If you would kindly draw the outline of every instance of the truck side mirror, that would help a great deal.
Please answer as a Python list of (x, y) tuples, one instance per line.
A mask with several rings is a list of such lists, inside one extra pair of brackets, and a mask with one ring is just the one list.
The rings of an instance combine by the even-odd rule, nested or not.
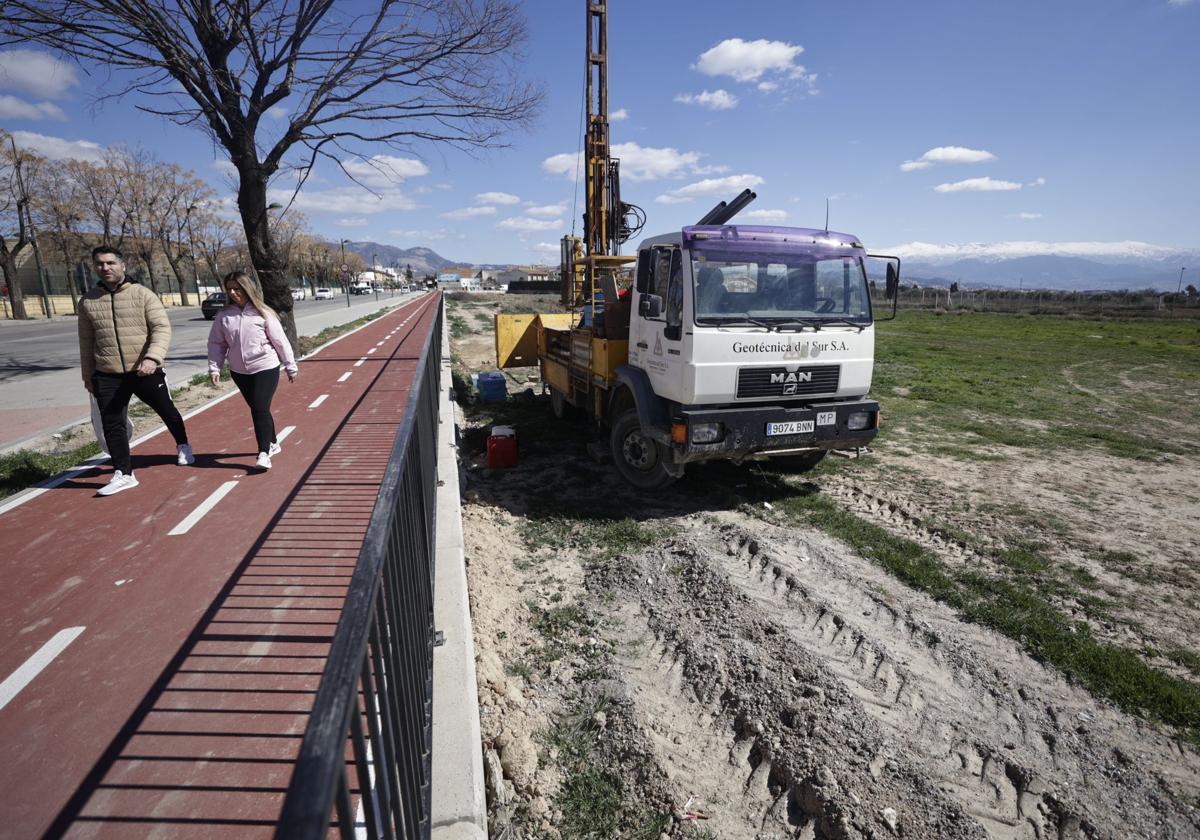
[(898, 292), (899, 280), (898, 270), (894, 263), (889, 262), (886, 271), (886, 290), (885, 294), (886, 298), (890, 300), (895, 298)]
[(663, 301), (661, 296), (649, 294), (642, 294), (639, 300), (639, 316), (646, 318), (657, 318), (661, 317)]

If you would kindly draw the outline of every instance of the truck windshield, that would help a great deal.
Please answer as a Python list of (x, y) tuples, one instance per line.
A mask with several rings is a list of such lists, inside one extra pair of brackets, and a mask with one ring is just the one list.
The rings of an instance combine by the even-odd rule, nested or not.
[(863, 262), (861, 256), (831, 253), (726, 253), (707, 249), (692, 253), (696, 319), (698, 323), (721, 323), (740, 319), (782, 325), (788, 323), (809, 324), (832, 321), (868, 324), (871, 320), (870, 302)]

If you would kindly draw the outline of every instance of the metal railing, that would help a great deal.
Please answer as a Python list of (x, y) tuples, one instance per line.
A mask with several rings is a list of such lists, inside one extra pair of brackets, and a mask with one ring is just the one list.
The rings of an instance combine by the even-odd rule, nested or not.
[(433, 571), (435, 551), (435, 512), (443, 302), (439, 311), (420, 356), (406, 407), (334, 636), (275, 834), (277, 838), (304, 840), (328, 837), (334, 811), (337, 829), (343, 839), (357, 836), (353, 796), (358, 795), (368, 838), (426, 838), (430, 837), (432, 668), (435, 633), (433, 622)]

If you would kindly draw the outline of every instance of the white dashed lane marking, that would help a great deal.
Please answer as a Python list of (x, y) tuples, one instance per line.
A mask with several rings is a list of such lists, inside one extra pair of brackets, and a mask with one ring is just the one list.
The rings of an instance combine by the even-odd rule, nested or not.
[(87, 628), (83, 626), (65, 628), (57, 633), (0, 684), (0, 709), (2, 709), (13, 699), (73, 641)]
[(343, 382), (350, 378), (352, 374), (352, 371), (347, 371), (340, 376), (337, 382)]
[(313, 401), (308, 407), (310, 409), (314, 409), (318, 407), (328, 398), (328, 394), (322, 394)]
[(226, 495), (238, 485), (237, 481), (227, 481), (220, 486), (191, 513), (167, 534), (170, 536), (185, 534), (207, 514)]
[(364, 356), (357, 361), (355, 362), (354, 367), (359, 367), (366, 361), (366, 357)]

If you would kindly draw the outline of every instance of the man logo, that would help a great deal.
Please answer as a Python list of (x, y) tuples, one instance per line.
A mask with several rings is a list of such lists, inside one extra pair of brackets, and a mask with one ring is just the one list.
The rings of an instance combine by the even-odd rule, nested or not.
[(812, 382), (812, 371), (795, 371), (797, 372), (773, 373), (769, 376), (772, 384), (793, 384), (804, 382)]
[(798, 386), (794, 383), (785, 385), (782, 391), (782, 395), (796, 395)]

